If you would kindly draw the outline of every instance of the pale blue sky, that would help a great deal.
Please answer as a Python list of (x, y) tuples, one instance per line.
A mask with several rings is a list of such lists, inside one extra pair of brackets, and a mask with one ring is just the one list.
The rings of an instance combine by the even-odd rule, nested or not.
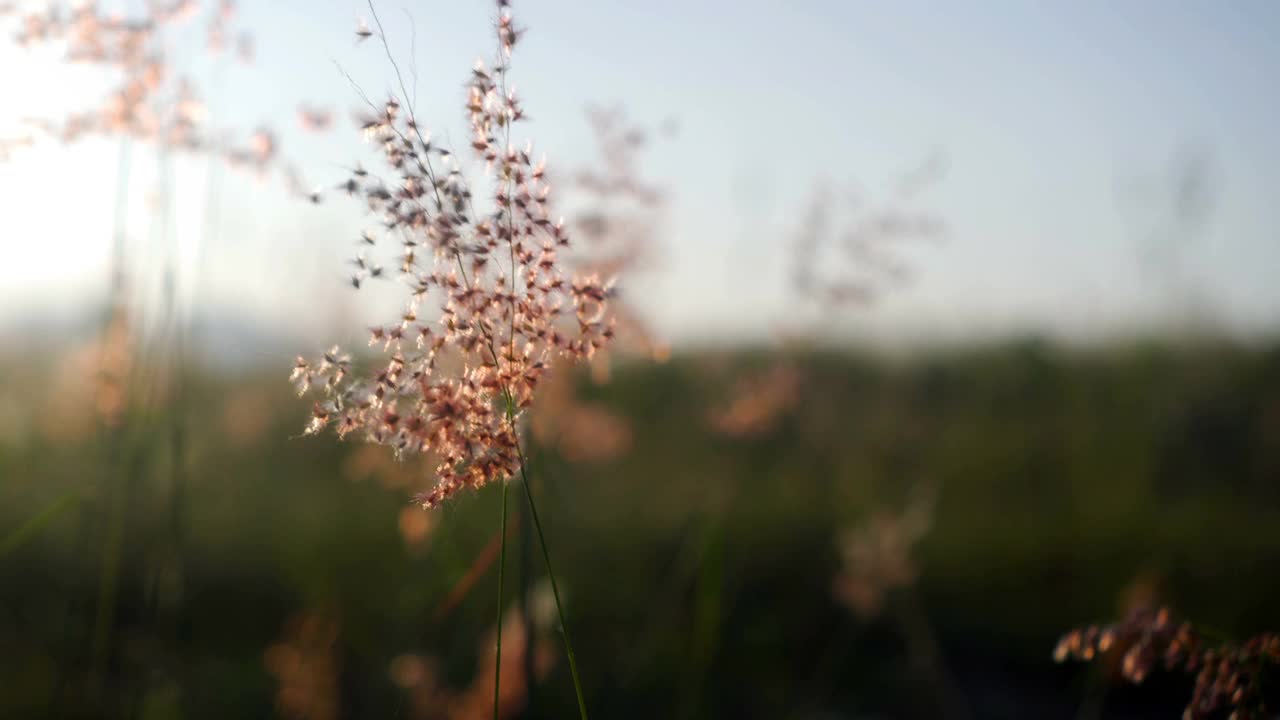
[[(623, 286), (662, 332), (676, 339), (765, 334), (788, 321), (786, 252), (816, 179), (860, 183), (874, 195), (936, 150), (945, 152), (949, 172), (923, 199), (950, 227), (944, 243), (914, 253), (915, 285), (848, 321), (862, 332), (918, 338), (1039, 329), (1077, 335), (1115, 332), (1187, 312), (1185, 303), (1138, 265), (1139, 241), (1161, 228), (1171, 164), (1181, 148), (1197, 147), (1210, 158), (1213, 209), (1181, 255), (1185, 282), (1196, 288), (1209, 315), (1235, 329), (1276, 329), (1280, 307), (1280, 4), (1272, 2), (724, 2), (528, 0), (515, 6), (529, 32), (512, 75), (535, 121), (524, 128), (557, 167), (576, 166), (590, 156), (585, 105), (620, 103), (647, 125), (678, 118), (680, 134), (653, 147), (644, 169), (671, 192), (660, 268)], [(224, 68), (215, 87), (209, 61), (189, 52), (218, 123), (248, 128), (263, 122), (282, 130), (284, 150), (314, 183), (332, 184), (343, 177), (341, 166), (369, 156), (345, 121), (326, 136), (304, 136), (293, 118), (299, 101), (354, 109), (357, 100), (332, 63), (338, 61), (373, 95), (390, 88), (390, 70), (375, 43), (355, 46), (351, 31), (368, 10), (348, 0), (241, 0), (242, 22), (257, 36), (257, 65)], [(318, 333), (332, 316), (319, 299), (341, 288), (343, 252), (364, 221), (357, 204), (337, 201), (315, 208), (234, 174), (224, 176), (218, 241), (184, 262), (199, 266), (198, 302), (203, 306)], [(112, 207), (116, 145), (86, 142), (69, 150), (33, 150), (0, 166), (8, 239), (18, 260), (0, 271), (5, 315), (70, 308), (101, 297)], [(441, 134), (462, 139), (461, 86), (474, 59), (490, 53), (489, 3), (418, 0), (378, 4), (401, 58), (408, 60), (407, 6), (418, 22), (419, 114)], [(82, 85), (37, 83), (50, 59), (0, 48), (0, 131), (14, 122), (36, 93), (50, 108)], [(179, 163), (177, 231), (196, 237), (205, 196), (205, 164)], [(144, 197), (137, 197), (134, 235), (146, 236)], [(346, 308), (355, 324), (379, 311), (371, 305)], [(139, 150), (134, 156), (142, 182), (154, 163)], [(138, 256), (155, 253), (137, 237)]]

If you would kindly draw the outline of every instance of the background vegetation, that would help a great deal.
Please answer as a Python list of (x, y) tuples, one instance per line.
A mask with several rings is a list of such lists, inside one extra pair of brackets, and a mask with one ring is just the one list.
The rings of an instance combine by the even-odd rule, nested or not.
[[(611, 458), (584, 458), (548, 432), (534, 451), (533, 466), (591, 707), (599, 717), (1176, 717), (1190, 690), (1182, 679), (1158, 676), (1139, 688), (1111, 686), (1114, 666), (1055, 666), (1050, 651), (1066, 627), (1113, 617), (1136, 603), (1163, 602), (1232, 638), (1274, 625), (1280, 552), (1280, 346), (1150, 342), (1081, 349), (1029, 341), (941, 350), (899, 358), (831, 352), (740, 352), (679, 355), (666, 364), (619, 365), (605, 386), (579, 377), (579, 398), (623, 420), (625, 442)], [(277, 373), (196, 371), (166, 390), (176, 402), (135, 402), (112, 427), (96, 422), (82, 377), (26, 361), (6, 364), (1, 376), (0, 493), (0, 716), (217, 717), (296, 715), (287, 690), (302, 686), (308, 717), (487, 717), (491, 695), (469, 716), (464, 692), (478, 677), (492, 620), (495, 576), (484, 555), (492, 547), (497, 488), (470, 495), (436, 512), (400, 514), (412, 490), (429, 480), (421, 465), (394, 463), (381, 448), (296, 436), (307, 411)], [(917, 581), (888, 591), (880, 612), (853, 614), (832, 590), (841, 568), (838, 533), (906, 506), (921, 486), (932, 490), (931, 526), (912, 551)], [(743, 392), (735, 381), (783, 360), (798, 373), (793, 400), (765, 427), (743, 437), (716, 430), (715, 410)], [(567, 669), (553, 645), (510, 674), (534, 678), (532, 703), (512, 703), (526, 717), (566, 717), (575, 711)], [(515, 552), (513, 605), (526, 596), (538, 616), (540, 566)], [(540, 643), (555, 642), (550, 625), (534, 623)], [(282, 670), (281, 647), (294, 648), (292, 671)]]

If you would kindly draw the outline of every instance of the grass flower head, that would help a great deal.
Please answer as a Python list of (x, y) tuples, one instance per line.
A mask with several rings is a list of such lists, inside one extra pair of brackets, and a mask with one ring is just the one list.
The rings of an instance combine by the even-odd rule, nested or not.
[[(552, 215), (544, 161), (535, 157), (532, 144), (516, 147), (511, 138), (513, 125), (527, 119), (523, 104), (508, 84), (509, 60), (523, 33), (501, 1), (495, 28), (498, 51), (492, 64), (477, 63), (468, 80), (465, 110), (471, 135), (469, 150), (488, 172), (488, 183), (472, 183), (451, 150), (436, 144), (419, 122), (406, 91), (369, 106), (357, 125), (365, 138), (378, 146), (387, 175), (358, 168), (341, 187), (360, 197), (381, 220), (381, 228), (358, 239), (362, 254), (353, 259), (352, 287), (387, 277), (391, 272), (370, 258), (390, 242), (397, 245), (394, 266), (409, 295), (400, 316), (370, 329), (370, 343), (383, 353), (380, 363), (369, 376), (352, 377), (350, 357), (335, 347), (314, 362), (299, 358), (292, 377), (301, 393), (314, 389), (322, 395), (306, 428), (308, 435), (332, 426), (338, 434), (391, 446), (397, 454), (432, 452), (439, 458), (436, 486), (416, 498), (423, 507), (436, 507), (458, 491), (513, 476), (521, 466), (519, 423), (555, 357), (586, 361), (612, 339), (611, 285), (597, 275), (571, 276), (562, 257), (572, 243), (563, 223)], [(376, 16), (371, 33), (386, 43)]]

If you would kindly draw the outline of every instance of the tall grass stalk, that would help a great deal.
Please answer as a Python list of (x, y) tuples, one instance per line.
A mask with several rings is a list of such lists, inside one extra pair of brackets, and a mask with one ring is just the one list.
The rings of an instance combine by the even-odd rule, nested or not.
[[(376, 104), (346, 75), (370, 111), (358, 119), (365, 140), (377, 140), (385, 166), (397, 175), (391, 182), (357, 164), (340, 188), (383, 218), (380, 228), (362, 233), (349, 284), (355, 289), (390, 276), (371, 254), (387, 236), (399, 235), (399, 275), (410, 291), (401, 315), (392, 324), (372, 327), (370, 345), (382, 345), (389, 363), (366, 378), (350, 378), (352, 358), (335, 345), (316, 362), (298, 357), (291, 377), (300, 394), (319, 389), (325, 397), (315, 404), (304, 434), (313, 434), (333, 425), (340, 438), (353, 434), (392, 448), (398, 455), (432, 452), (439, 458), (434, 487), (415, 498), (424, 509), (436, 508), (461, 490), (477, 490), (494, 481), (503, 484), (493, 716), (500, 717), (502, 610), (505, 587), (507, 484), (518, 476), (523, 484), (558, 610), (581, 717), (588, 718), (580, 678), (547, 543), (529, 481), (530, 470), (519, 419), (558, 358), (584, 362), (615, 339), (612, 280), (593, 274), (572, 274), (560, 255), (572, 244), (563, 221), (552, 218), (545, 161), (534, 161), (532, 143), (521, 150), (512, 146), (512, 124), (527, 119), (522, 102), (508, 86), (509, 57), (525, 31), (511, 17), (508, 0), (497, 0), (496, 56), (490, 68), (480, 61), (471, 71), (465, 108), (472, 135), (469, 147), (493, 177), (491, 211), (476, 211), (471, 185), (452, 151), (432, 142), (420, 124), (407, 83), (391, 49), (375, 4), (368, 1), (374, 27), (360, 23), (356, 30), (357, 43), (376, 36), (395, 75), (401, 95)], [(441, 354), (462, 361), (446, 370), (436, 364)]]
[(518, 599), (521, 615), (526, 628), (526, 651), (522, 659), (522, 670), (526, 695), (526, 707), (536, 706), (535, 689), (536, 682), (535, 667), (535, 654), (533, 650), (534, 630), (532, 615), (532, 597), (530, 592), (532, 580), (531, 553), (533, 538), (531, 527), (524, 504), (516, 503), (516, 520), (520, 534), (519, 553), (519, 578)]
[(493, 713), (494, 720), (498, 720), (500, 715), (500, 686), (502, 651), (502, 640), (505, 564), (507, 540), (508, 492), (508, 481), (502, 483), (501, 492), (500, 543), (498, 566), (498, 582), (496, 610), (496, 640)]
[(530, 484), (527, 469), (528, 464), (522, 448), (517, 447), (521, 462), (520, 467), (521, 477), (528, 505), (553, 593), (567, 658), (569, 663), (581, 720), (589, 720), (574, 651), (557, 581), (552, 565), (550, 554)]

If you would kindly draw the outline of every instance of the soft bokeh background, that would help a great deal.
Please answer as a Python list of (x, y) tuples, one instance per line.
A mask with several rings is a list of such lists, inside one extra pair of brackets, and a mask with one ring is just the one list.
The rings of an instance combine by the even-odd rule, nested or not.
[[(1161, 674), (1138, 689), (1119, 683), (1114, 665), (1055, 666), (1052, 647), (1066, 629), (1162, 602), (1234, 639), (1278, 626), (1280, 538), (1280, 205), (1278, 5), (1267, 3), (878, 4), (851, 2), (616, 2), (518, 2), (527, 33), (512, 75), (533, 119), (519, 130), (546, 153), (569, 222), (627, 257), (619, 282), (631, 330), (620, 352), (546, 388), (529, 425), (535, 477), (592, 711), (599, 717), (1178, 717), (1190, 682)], [(298, 438), (309, 409), (285, 382), (294, 357), (338, 342), (362, 348), (367, 326), (398, 312), (401, 295), (390, 282), (352, 292), (345, 263), (370, 215), (335, 187), (372, 154), (352, 124), (361, 90), (380, 100), (397, 85), (380, 42), (355, 38), (369, 7), (338, 0), (242, 1), (221, 22), (226, 48), (209, 47), (218, 3), (194, 3), (189, 17), (165, 25), (153, 48), (198, 96), (203, 146), (185, 151), (114, 131), (63, 140), (45, 124), (99, 105), (120, 79), (118, 69), (66, 61), (66, 43), (13, 40), (39, 2), (0, 3), (0, 108), (0, 717), (487, 717), (491, 711), (497, 496), (492, 488), (425, 514), (406, 501), (430, 481), (428, 465), (329, 437)], [(465, 147), (464, 83), (475, 59), (492, 53), (490, 4), (417, 1), (376, 5), (432, 137)], [(563, 717), (576, 712), (541, 565), (522, 510), (514, 511), (503, 679), (509, 717)], [(271, 140), (262, 172), (227, 157)], [(624, 178), (644, 192), (593, 192), (591, 177)], [(870, 297), (838, 303), (828, 291), (848, 278)], [(143, 1), (101, 3), (131, 18), (154, 12)]]

